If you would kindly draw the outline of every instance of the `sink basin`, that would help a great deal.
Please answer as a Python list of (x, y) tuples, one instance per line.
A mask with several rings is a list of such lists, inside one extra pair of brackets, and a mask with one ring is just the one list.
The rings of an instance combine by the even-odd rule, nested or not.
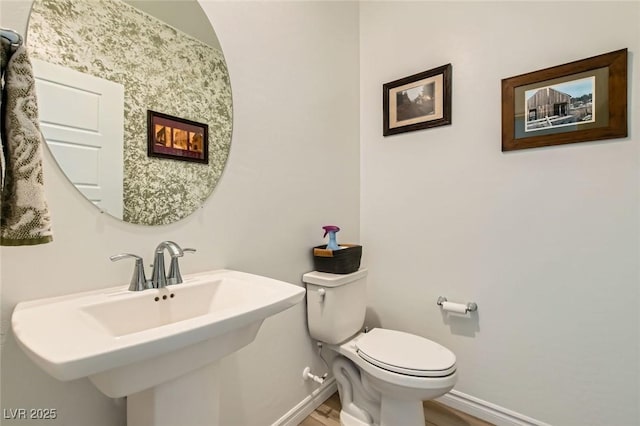
[[(224, 273), (219, 271), (215, 274), (209, 274), (199, 277), (191, 277), (186, 280), (186, 285), (171, 286), (156, 290), (139, 292), (117, 291), (94, 303), (83, 304), (80, 309), (100, 325), (108, 335), (118, 337), (156, 328), (210, 314), (216, 314), (218, 320), (231, 311), (249, 307), (252, 299), (257, 297), (260, 302), (268, 300), (263, 292), (274, 291), (268, 287), (247, 288), (248, 282), (239, 278), (239, 274), (235, 272), (235, 278), (228, 270)], [(182, 326), (191, 327), (185, 321)]]
[(19, 303), (12, 314), (12, 327), (19, 345), (34, 362), (53, 377), (63, 381), (87, 377), (104, 393), (112, 398), (131, 395), (176, 379), (213, 363), (253, 341), (264, 319), (288, 308), (301, 301), (306, 291), (301, 287), (261, 276), (229, 270), (218, 270), (196, 274), (185, 275), (183, 284), (131, 293), (125, 286)]

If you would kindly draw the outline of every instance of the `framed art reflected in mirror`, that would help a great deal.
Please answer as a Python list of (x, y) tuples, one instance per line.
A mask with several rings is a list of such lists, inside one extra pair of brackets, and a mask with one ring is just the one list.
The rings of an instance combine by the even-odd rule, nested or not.
[(176, 117), (150, 110), (148, 110), (148, 156), (183, 161), (187, 161), (208, 164), (209, 159), (208, 154), (208, 125), (185, 119)]

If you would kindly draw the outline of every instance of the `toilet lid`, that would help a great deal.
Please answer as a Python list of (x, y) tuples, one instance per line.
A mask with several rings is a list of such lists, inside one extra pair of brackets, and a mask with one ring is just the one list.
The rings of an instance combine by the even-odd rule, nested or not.
[(401, 374), (424, 377), (442, 377), (452, 374), (455, 370), (456, 356), (448, 349), (428, 339), (408, 333), (398, 331), (375, 328), (357, 340), (356, 345), (358, 355), (366, 361), (381, 368)]

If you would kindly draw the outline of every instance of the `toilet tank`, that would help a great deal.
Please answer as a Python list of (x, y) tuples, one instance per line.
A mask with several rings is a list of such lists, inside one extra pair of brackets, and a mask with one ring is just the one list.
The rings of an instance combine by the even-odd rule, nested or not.
[(309, 331), (313, 339), (329, 344), (336, 344), (341, 343), (353, 336), (361, 330), (364, 323), (366, 308), (366, 283), (367, 269), (362, 269), (350, 274), (335, 274), (313, 271), (303, 275), (303, 280), (306, 285), (307, 314)]

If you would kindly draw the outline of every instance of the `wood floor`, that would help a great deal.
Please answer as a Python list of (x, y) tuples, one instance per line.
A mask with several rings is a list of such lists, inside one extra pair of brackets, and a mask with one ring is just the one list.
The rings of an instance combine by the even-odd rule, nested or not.
[[(445, 406), (435, 401), (425, 401), (424, 404), (426, 426), (493, 426), (492, 424), (481, 420)], [(339, 397), (337, 391), (298, 426), (340, 426), (339, 416), (341, 408)]]

